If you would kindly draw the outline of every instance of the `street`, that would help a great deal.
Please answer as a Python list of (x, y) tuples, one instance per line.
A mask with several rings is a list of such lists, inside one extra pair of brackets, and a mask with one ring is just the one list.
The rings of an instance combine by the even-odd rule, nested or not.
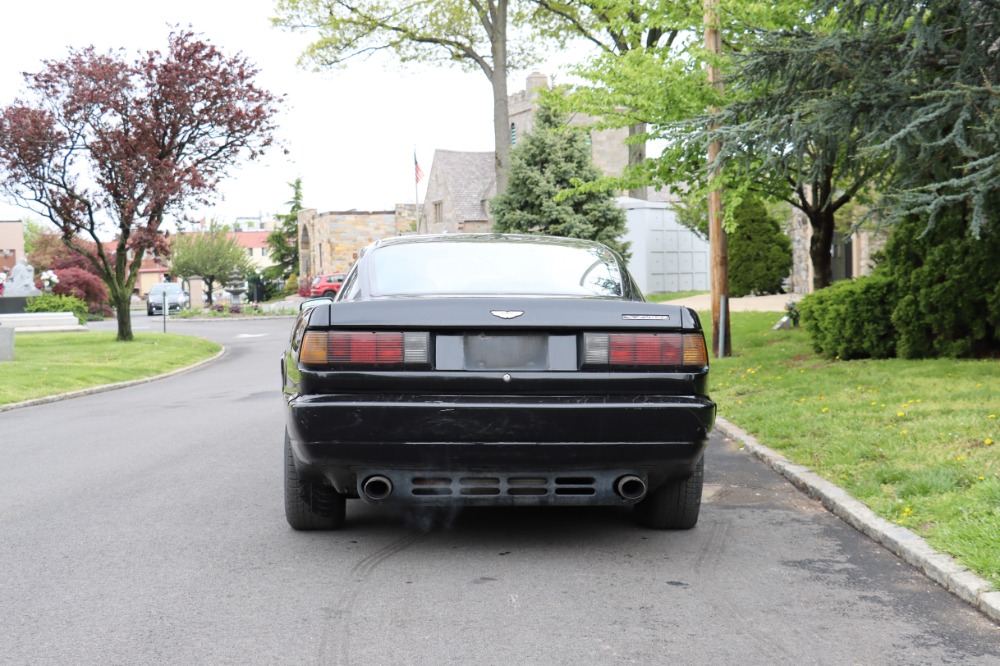
[[(297, 534), (286, 525), (282, 502), (282, 410), (278, 362), (293, 320), (168, 321), (168, 331), (207, 337), (227, 346), (223, 358), (198, 370), (129, 388), (0, 413), (0, 664), (576, 664), (1000, 664), (1000, 627), (836, 518), (732, 443), (713, 435), (707, 459), (705, 501), (698, 526), (689, 532), (655, 532), (634, 526), (626, 509), (481, 509), (431, 513), (402, 512), (349, 501), (344, 531)], [(133, 316), (136, 335), (158, 335), (162, 319)]]

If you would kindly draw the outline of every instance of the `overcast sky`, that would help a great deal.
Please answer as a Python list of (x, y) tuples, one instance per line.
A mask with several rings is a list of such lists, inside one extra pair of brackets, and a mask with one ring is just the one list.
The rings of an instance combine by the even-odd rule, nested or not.
[[(429, 173), (434, 149), (485, 151), (493, 150), (492, 103), (489, 82), (481, 72), (423, 65), (405, 68), (386, 60), (358, 62), (345, 69), (321, 74), (297, 68), (295, 59), (311, 39), (307, 33), (290, 33), (270, 27), (273, 0), (243, 0), (237, 4), (210, 0), (175, 0), (142, 4), (131, 0), (37, 0), (28, 2), (6, 2), (4, 8), (4, 35), (0, 42), (0, 105), (6, 106), (24, 89), (21, 73), (39, 71), (42, 59), (63, 59), (69, 47), (80, 48), (92, 44), (100, 50), (122, 47), (131, 55), (149, 49), (164, 50), (171, 26), (190, 27), (230, 54), (240, 51), (260, 68), (258, 84), (276, 94), (286, 94), (287, 105), (279, 120), (278, 138), (289, 148), (286, 156), (276, 149), (259, 161), (244, 163), (221, 188), (222, 198), (212, 208), (199, 211), (202, 217), (226, 222), (284, 211), (292, 189), (286, 184), (301, 176), (306, 206), (322, 210), (385, 210), (414, 200), (413, 148), (425, 173)], [(18, 219), (34, 216), (0, 197), (0, 219)], [(528, 71), (510, 73), (509, 91), (522, 90)], [(558, 68), (550, 64), (536, 68), (552, 75)]]

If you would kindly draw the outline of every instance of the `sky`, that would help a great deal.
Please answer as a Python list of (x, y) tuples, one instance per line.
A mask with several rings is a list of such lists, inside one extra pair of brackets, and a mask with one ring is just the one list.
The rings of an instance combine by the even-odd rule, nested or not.
[[(7, 29), (0, 43), (0, 106), (7, 106), (24, 91), (22, 72), (38, 72), (44, 59), (64, 59), (69, 49), (94, 45), (99, 51), (124, 48), (130, 60), (141, 51), (166, 48), (167, 36), (173, 26), (189, 27), (228, 54), (242, 53), (259, 68), (258, 85), (286, 97), (276, 136), (289, 153), (276, 149), (255, 162), (243, 162), (220, 187), (221, 196), (211, 207), (195, 210), (195, 217), (232, 224), (238, 217), (270, 216), (287, 210), (292, 191), (288, 184), (301, 176), (305, 207), (322, 210), (391, 210), (396, 203), (413, 203), (415, 196), (413, 159), (415, 151), (423, 171), (429, 175), (434, 149), (485, 151), (493, 150), (491, 86), (483, 73), (439, 65), (402, 66), (388, 58), (353, 62), (348, 68), (318, 73), (298, 67), (295, 60), (315, 35), (273, 29), (268, 18), (274, 15), (274, 0), (242, 0), (238, 4), (211, 0), (177, 0), (139, 4), (132, 0), (36, 0), (4, 4), (4, 23)], [(39, 218), (0, 196), (0, 220)], [(522, 91), (528, 70), (509, 73), (509, 92)], [(533, 68), (551, 75), (561, 71), (557, 64)], [(427, 179), (420, 184), (421, 201)]]

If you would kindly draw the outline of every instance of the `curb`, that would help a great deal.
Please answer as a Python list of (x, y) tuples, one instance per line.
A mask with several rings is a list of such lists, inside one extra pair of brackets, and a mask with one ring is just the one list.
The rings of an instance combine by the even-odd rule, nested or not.
[(931, 579), (996, 622), (1000, 623), (1000, 591), (994, 591), (991, 584), (955, 561), (951, 556), (937, 552), (924, 539), (908, 529), (881, 518), (865, 505), (834, 484), (824, 479), (806, 467), (793, 463), (783, 456), (761, 444), (751, 434), (718, 416), (715, 424), (727, 436), (740, 442), (754, 456), (783, 476), (802, 492), (820, 501), (827, 510), (922, 572)]
[(223, 356), (227, 350), (223, 345), (221, 350), (215, 355), (191, 365), (158, 375), (122, 382), (91, 387), (70, 392), (62, 393), (5, 405), (0, 405), (0, 413), (20, 408), (28, 407), (110, 391), (155, 381), (192, 371), (217, 360)]

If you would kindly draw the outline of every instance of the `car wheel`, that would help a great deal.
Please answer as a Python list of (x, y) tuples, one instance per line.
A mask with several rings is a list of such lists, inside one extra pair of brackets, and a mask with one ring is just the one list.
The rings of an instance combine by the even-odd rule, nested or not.
[(691, 529), (696, 525), (699, 516), (704, 476), (704, 455), (696, 465), (691, 477), (666, 483), (634, 506), (634, 518), (639, 524), (652, 529)]
[(285, 434), (284, 451), (285, 465), (284, 488), (286, 520), (294, 530), (332, 530), (341, 528), (345, 520), (346, 498), (331, 487), (317, 482), (302, 479), (295, 465), (287, 430)]
[(151, 316), (153, 315), (153, 311), (152, 308), (147, 307), (147, 316)]
[(328, 290), (323, 292), (322, 296), (324, 297), (333, 298), (335, 297), (337, 292), (330, 290)]

